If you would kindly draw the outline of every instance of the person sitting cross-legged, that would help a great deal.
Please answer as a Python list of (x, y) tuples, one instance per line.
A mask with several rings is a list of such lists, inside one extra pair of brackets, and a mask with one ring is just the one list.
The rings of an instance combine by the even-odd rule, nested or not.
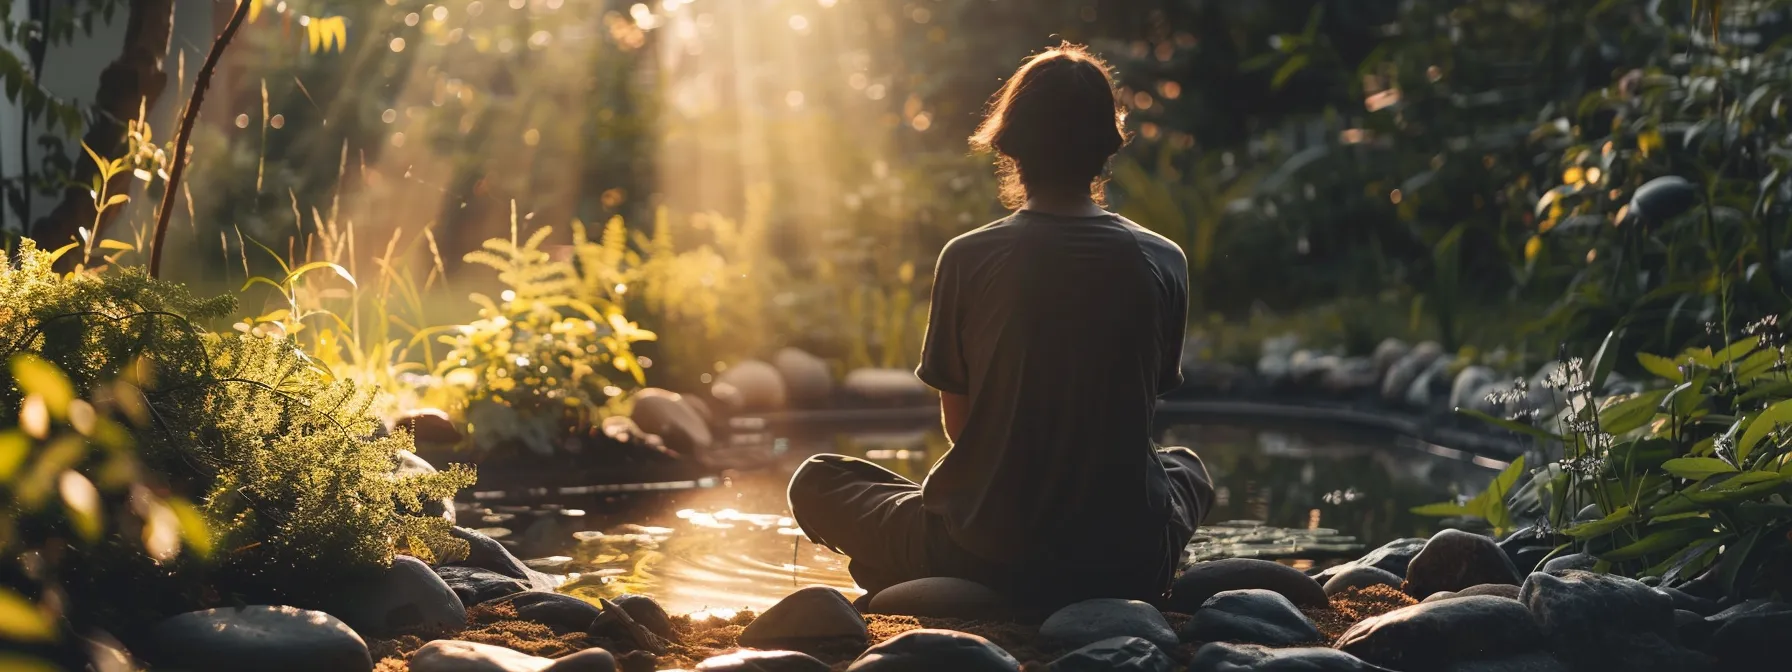
[(1066, 44), (1030, 57), (996, 94), (972, 144), (996, 152), (1009, 216), (950, 240), (938, 258), (918, 378), (939, 391), (943, 425), (952, 446), (919, 485), (863, 459), (825, 454), (808, 459), (793, 475), (787, 495), (793, 516), (811, 540), (849, 556), (849, 573), (869, 593), (924, 576), (956, 577), (983, 583), (1029, 609), (1046, 609), (1097, 596), (1158, 601), (1167, 589), (1183, 549), (1214, 499), (1210, 478), (1198, 455), (1185, 448), (1159, 449), (1151, 439), (1157, 396), (1182, 384), (1180, 363), (1188, 300), (1187, 261), (1177, 244), (1101, 207), (1103, 173), (1125, 140), (1114, 85), (1105, 63), (1081, 46)]

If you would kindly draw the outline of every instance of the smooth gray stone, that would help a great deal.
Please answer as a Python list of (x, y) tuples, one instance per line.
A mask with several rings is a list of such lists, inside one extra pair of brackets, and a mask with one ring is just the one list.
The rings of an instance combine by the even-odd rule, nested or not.
[(1258, 559), (1234, 558), (1197, 563), (1189, 567), (1173, 582), (1168, 602), (1169, 610), (1191, 614), (1215, 594), (1229, 590), (1264, 589), (1275, 591), (1299, 606), (1323, 606), (1329, 603), (1321, 585), (1312, 578), (1286, 565)]
[(1183, 640), (1205, 642), (1223, 641), (1279, 646), (1322, 643), (1324, 638), (1313, 623), (1287, 598), (1275, 592), (1261, 589), (1248, 589), (1220, 593), (1209, 599), (1182, 628), (1179, 634)]
[(412, 629), (439, 630), (456, 629), (466, 625), (466, 610), (456, 592), (424, 562), (408, 556), (396, 556), (392, 565), (370, 579), (349, 584), (321, 602), (323, 607), (359, 632), (372, 637), (392, 637)]
[(1103, 640), (1084, 646), (1053, 661), (1050, 666), (1051, 672), (1171, 672), (1175, 667), (1174, 661), (1150, 641), (1136, 637), (1116, 637)]
[(782, 644), (811, 640), (840, 638), (866, 641), (870, 637), (864, 619), (846, 598), (837, 589), (821, 586), (810, 586), (794, 592), (760, 614), (743, 630), (737, 640), (741, 646), (763, 649), (777, 649)]
[(251, 670), (270, 672), (369, 672), (374, 665), (363, 638), (336, 617), (322, 612), (304, 610), (289, 606), (252, 606), (206, 610), (176, 615), (153, 626), (148, 635), (147, 657), (156, 669), (175, 669), (196, 672)]
[(616, 672), (617, 667), (613, 656), (604, 650), (595, 648), (577, 652), (556, 660), (527, 654), (499, 646), (456, 640), (437, 640), (428, 643), (413, 654), (409, 662), (411, 672)]
[(1319, 647), (1271, 648), (1262, 646), (1216, 642), (1207, 644), (1198, 649), (1187, 672), (1392, 672), (1337, 650)]
[(1457, 530), (1446, 529), (1435, 534), (1413, 558), (1407, 570), (1404, 589), (1407, 594), (1420, 599), (1440, 591), (1457, 591), (1477, 585), (1502, 583), (1516, 585), (1521, 581), (1510, 559), (1490, 537)]
[(905, 632), (869, 648), (847, 668), (849, 672), (1020, 672), (1021, 666), (1015, 658), (985, 638), (962, 632), (934, 629), (919, 629)]
[(1080, 646), (1115, 637), (1130, 636), (1143, 638), (1162, 648), (1173, 648), (1180, 642), (1161, 612), (1143, 601), (1108, 598), (1099, 598), (1079, 602), (1063, 607), (1046, 619), (1039, 631), (1042, 637), (1063, 641), (1074, 646)]
[(1374, 585), (1385, 585), (1397, 590), (1401, 587), (1403, 580), (1400, 576), (1374, 566), (1357, 566), (1334, 575), (1324, 584), (1323, 589), (1328, 597), (1350, 590), (1364, 588)]
[(830, 666), (806, 654), (793, 651), (763, 651), (743, 649), (706, 659), (696, 666), (695, 672), (829, 672)]
[(1474, 596), (1408, 606), (1359, 622), (1344, 633), (1334, 647), (1370, 662), (1397, 670), (1439, 670), (1464, 662), (1503, 658), (1542, 650), (1545, 638), (1537, 623), (1523, 604), (1513, 600), (1489, 596)]
[(897, 584), (874, 594), (869, 603), (869, 613), (926, 617), (943, 617), (973, 619), (996, 619), (1010, 617), (1016, 611), (1008, 599), (993, 589), (972, 581), (949, 577), (930, 577)]

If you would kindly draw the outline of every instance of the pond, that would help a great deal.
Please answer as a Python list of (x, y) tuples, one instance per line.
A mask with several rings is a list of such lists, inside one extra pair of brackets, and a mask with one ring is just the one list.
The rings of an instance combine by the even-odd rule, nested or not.
[[(754, 468), (728, 470), (716, 477), (628, 492), (603, 492), (524, 504), (501, 502), (495, 493), (476, 493), (472, 505), (462, 504), (461, 522), (504, 540), (535, 568), (566, 577), (561, 590), (593, 599), (631, 592), (653, 596), (674, 614), (765, 608), (798, 587), (817, 584), (837, 587), (853, 598), (861, 594), (845, 570), (845, 558), (807, 540), (789, 516), (784, 487), (793, 469), (809, 454), (835, 452), (862, 457), (918, 481), (948, 445), (936, 424), (923, 422), (872, 430), (841, 431), (817, 428), (774, 431), (750, 422), (730, 436), (730, 450), (770, 457)], [(1414, 506), (1481, 490), (1504, 463), (1385, 433), (1316, 428), (1176, 422), (1172, 419), (1160, 429), (1160, 444), (1192, 446), (1203, 458), (1215, 479), (1217, 505), (1189, 549), (1190, 558), (1263, 557), (1303, 568), (1355, 556), (1364, 547), (1399, 537), (1429, 534), (1439, 522), (1409, 513)]]

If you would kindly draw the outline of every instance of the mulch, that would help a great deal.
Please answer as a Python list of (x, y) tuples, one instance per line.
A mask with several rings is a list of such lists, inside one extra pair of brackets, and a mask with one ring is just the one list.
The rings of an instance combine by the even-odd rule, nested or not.
[[(537, 656), (556, 658), (606, 642), (591, 641), (585, 633), (556, 634), (544, 625), (519, 619), (509, 603), (476, 606), (469, 610), (469, 627), (456, 632), (419, 632), (388, 640), (369, 640), (369, 645), (377, 664), (374, 672), (408, 672), (408, 659), (418, 649), (434, 639), (454, 639), (502, 646)], [(1026, 672), (1045, 672), (1049, 662), (1075, 648), (1038, 637), (1038, 623), (874, 615), (866, 615), (871, 646), (913, 629), (927, 628), (955, 630), (983, 636), (1024, 663)], [(745, 610), (729, 618), (676, 616), (671, 619), (676, 636), (665, 655), (654, 657), (641, 652), (619, 657), (622, 672), (651, 672), (655, 670), (692, 669), (702, 660), (740, 648), (736, 639), (755, 615)], [(1335, 595), (1327, 607), (1308, 607), (1301, 610), (1314, 621), (1327, 641), (1311, 643), (1316, 646), (1330, 645), (1352, 624), (1417, 602), (1412, 598), (1388, 586), (1372, 586)], [(869, 644), (854, 641), (824, 640), (795, 648), (828, 663), (836, 671), (843, 671)], [(1186, 664), (1200, 643), (1186, 643), (1168, 655)], [(1190, 617), (1184, 614), (1165, 613), (1174, 629)]]

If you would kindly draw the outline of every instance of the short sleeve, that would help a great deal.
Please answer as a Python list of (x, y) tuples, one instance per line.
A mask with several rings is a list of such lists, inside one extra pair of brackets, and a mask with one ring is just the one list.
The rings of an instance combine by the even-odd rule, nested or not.
[(929, 318), (924, 338), (920, 364), (915, 371), (917, 377), (932, 388), (944, 392), (963, 395), (969, 392), (968, 372), (962, 349), (960, 310), (962, 304), (959, 281), (961, 271), (952, 263), (949, 246), (941, 254), (936, 264), (929, 311)]
[(1160, 364), (1156, 391), (1161, 395), (1179, 388), (1185, 382), (1181, 366), (1188, 312), (1188, 288), (1185, 274), (1171, 270), (1160, 274), (1164, 279), (1164, 302), (1162, 328), (1160, 339)]

